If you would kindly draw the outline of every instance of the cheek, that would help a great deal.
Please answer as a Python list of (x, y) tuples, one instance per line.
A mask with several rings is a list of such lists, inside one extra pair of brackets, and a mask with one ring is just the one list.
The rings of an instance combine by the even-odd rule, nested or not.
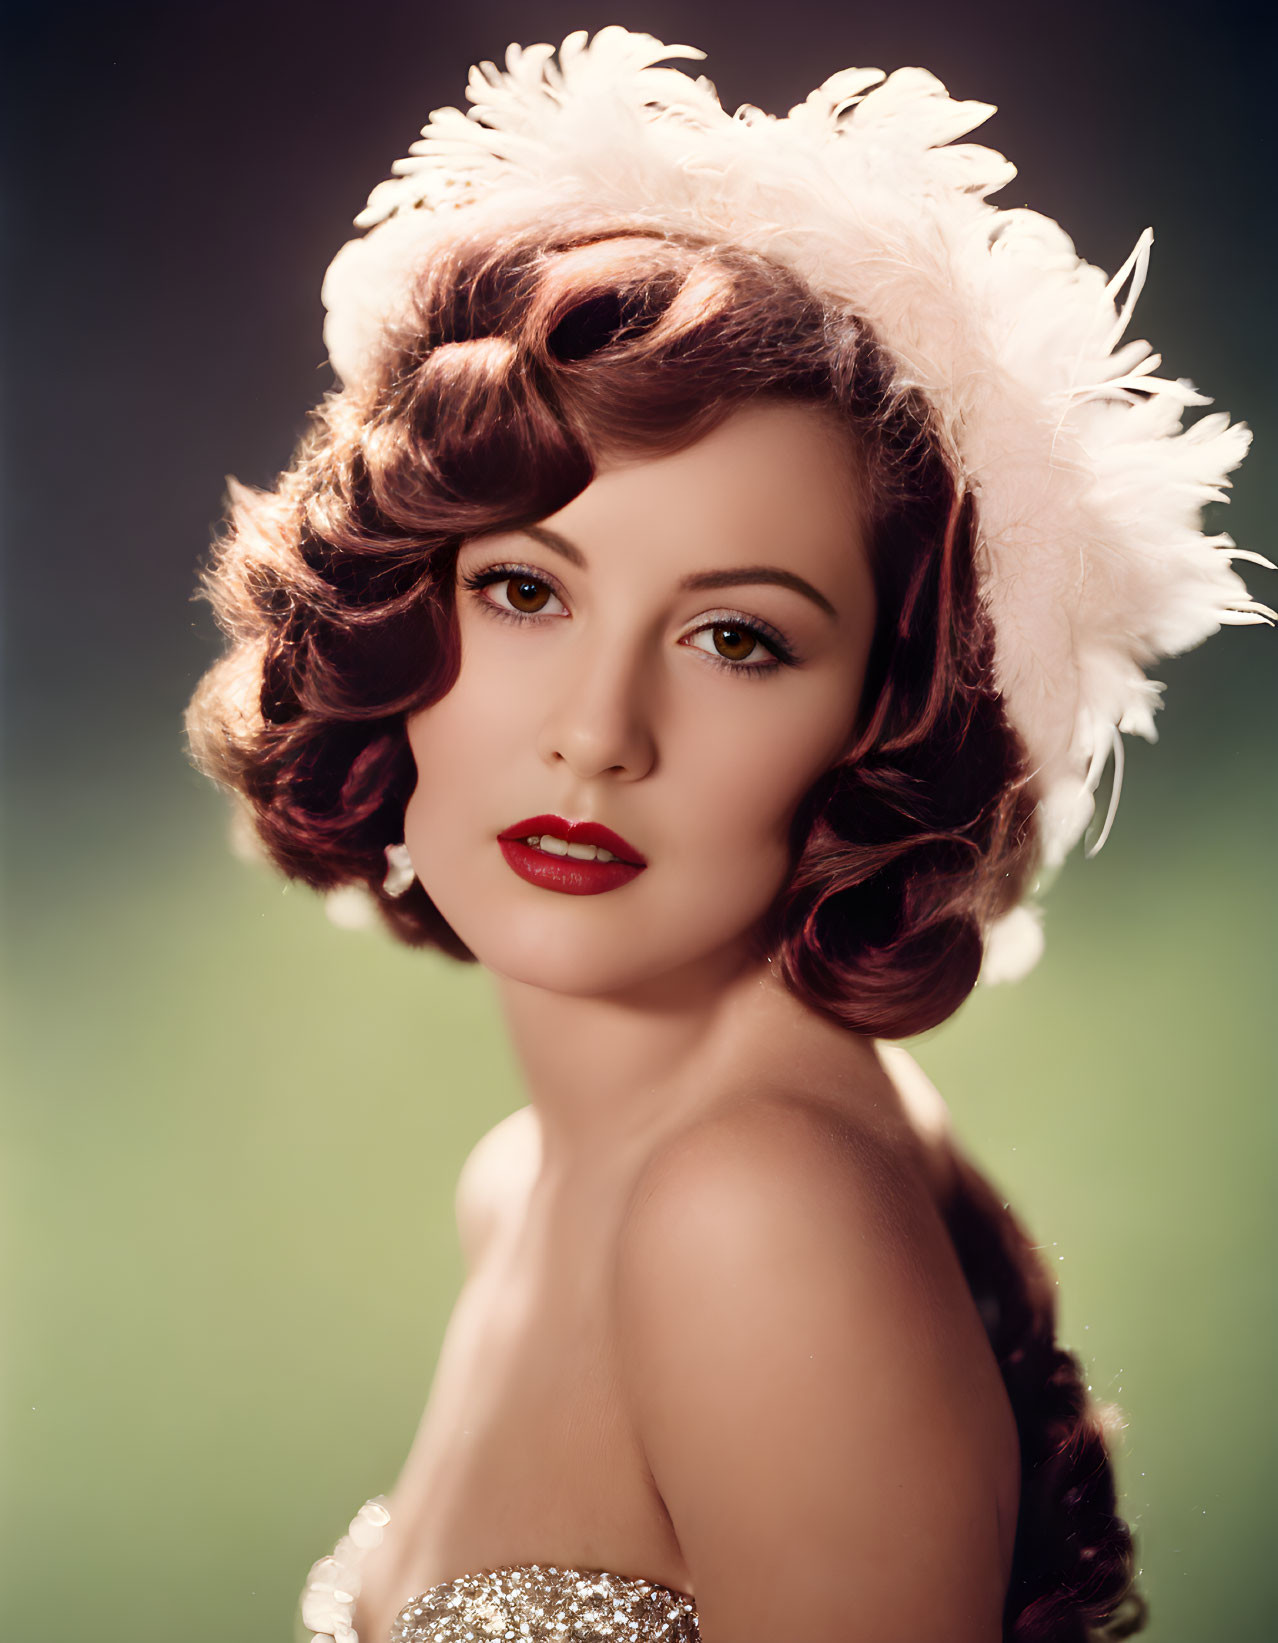
[(732, 939), (761, 919), (790, 879), (793, 863), (790, 841), (791, 824), (801, 800), (842, 749), (842, 737), (795, 735), (794, 718), (756, 710), (743, 733), (724, 723), (723, 734), (702, 736), (688, 748), (680, 779), (670, 787), (680, 820), (677, 829), (681, 870), (669, 880), (671, 928), (690, 925), (713, 941)]
[(406, 731), (417, 769), (417, 783), (406, 810), (406, 832), (438, 834), (447, 830), (450, 819), (459, 820), (463, 808), (459, 797), (480, 791), (485, 764), (491, 764), (491, 756), (485, 757), (487, 738), (478, 732), (466, 693), (457, 685), (442, 701), (410, 718)]
[[(798, 806), (811, 787), (835, 763), (845, 747), (855, 715), (855, 702), (845, 707), (840, 694), (818, 696), (813, 699), (760, 702), (751, 712), (734, 714), (703, 733), (687, 751), (688, 822), (708, 848), (725, 850), (762, 852), (772, 857), (787, 858), (790, 826)], [(766, 681), (741, 686), (742, 690), (767, 690)]]
[(435, 773), (446, 783), (450, 770), (473, 779), (487, 768), (490, 773), (535, 734), (535, 705), (546, 693), (527, 679), (527, 659), (511, 653), (508, 635), (494, 631), (495, 623), (463, 614), (460, 624), (460, 660), (457, 678), (445, 697), (408, 719), (408, 738), (418, 765), (419, 783), (439, 787)]

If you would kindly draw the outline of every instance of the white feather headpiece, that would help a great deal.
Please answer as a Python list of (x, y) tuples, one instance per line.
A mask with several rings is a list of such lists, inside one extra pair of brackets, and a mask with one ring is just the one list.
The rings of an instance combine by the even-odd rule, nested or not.
[[(995, 671), (1006, 709), (1029, 753), (1044, 867), (1055, 868), (1086, 831), (1107, 760), (1115, 758), (1111, 803), (1093, 853), (1109, 833), (1121, 783), (1122, 731), (1153, 739), (1160, 686), (1143, 672), (1156, 658), (1189, 650), (1223, 625), (1273, 620), (1229, 564), (1236, 558), (1275, 568), (1225, 535), (1203, 536), (1202, 507), (1223, 494), (1252, 437), (1219, 412), (1182, 427), (1184, 407), (1209, 403), (1191, 384), (1154, 375), (1162, 360), (1145, 341), (1121, 341), (1146, 276), (1152, 233), (1148, 228), (1113, 279), (1081, 259), (1056, 221), (1026, 209), (999, 210), (986, 199), (1016, 175), (998, 151), (958, 141), (995, 111), (989, 103), (955, 101), (927, 70), (844, 69), (780, 119), (747, 105), (729, 116), (708, 79), (657, 64), (705, 53), (612, 26), (552, 45), (509, 46), (504, 74), (488, 61), (470, 71), (467, 111), (439, 109), (355, 222), (365, 233), (339, 250), (324, 279), (325, 335), (334, 369), (348, 386), (365, 379), (433, 246), (454, 231), (457, 206), (478, 226), (555, 222), (558, 212), (589, 207), (756, 252), (792, 270), (816, 295), (865, 321), (887, 353), (899, 384), (924, 394), (963, 485), (976, 496), (978, 574), (995, 633)], [(987, 980), (1028, 969), (1042, 940), (1025, 908), (1005, 922), (987, 957)]]

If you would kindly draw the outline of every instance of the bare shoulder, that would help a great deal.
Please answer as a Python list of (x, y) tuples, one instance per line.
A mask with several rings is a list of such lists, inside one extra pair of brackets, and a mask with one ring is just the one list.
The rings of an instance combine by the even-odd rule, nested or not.
[(1000, 1520), (999, 1481), (1008, 1458), (997, 1405), (1002, 1387), (929, 1191), (890, 1149), (818, 1102), (759, 1100), (698, 1123), (662, 1149), (639, 1183), (619, 1246), (618, 1309), (626, 1387), (637, 1431), (691, 1574), (706, 1635), (753, 1643), (788, 1635), (834, 1641), (992, 1643), (999, 1635), (1010, 1526)]
[(948, 1259), (948, 1246), (929, 1199), (907, 1161), (825, 1102), (765, 1097), (745, 1101), (697, 1121), (666, 1142), (649, 1161), (637, 1183), (622, 1233), (619, 1274), (633, 1297), (649, 1282), (669, 1278), (672, 1264), (690, 1275), (698, 1264), (730, 1263), (760, 1273), (759, 1283), (802, 1258), (814, 1282), (823, 1272), (845, 1289), (860, 1273), (878, 1278), (900, 1261), (916, 1276), (929, 1256)]
[(538, 1117), (530, 1105), (509, 1114), (483, 1135), (470, 1152), (460, 1172), (455, 1191), (455, 1214), (463, 1257), (469, 1267), (475, 1263), (494, 1230), (503, 1207), (523, 1198), (535, 1178), (540, 1161), (541, 1141)]

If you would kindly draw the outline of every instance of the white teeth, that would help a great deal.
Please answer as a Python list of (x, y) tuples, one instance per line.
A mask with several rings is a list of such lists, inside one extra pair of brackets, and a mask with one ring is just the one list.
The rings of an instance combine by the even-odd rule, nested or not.
[(540, 849), (549, 854), (560, 857), (566, 856), (578, 860), (597, 860), (603, 862), (611, 862), (619, 860), (617, 856), (603, 848), (588, 844), (565, 841), (551, 835), (529, 837), (525, 842), (530, 846)]

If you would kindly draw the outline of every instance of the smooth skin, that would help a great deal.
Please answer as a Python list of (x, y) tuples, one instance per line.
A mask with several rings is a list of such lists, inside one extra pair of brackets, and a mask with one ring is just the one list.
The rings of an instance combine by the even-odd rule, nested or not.
[[(370, 1559), (355, 1624), (365, 1643), (378, 1643), (407, 1599), (463, 1572), (536, 1562), (649, 1578), (695, 1597), (704, 1643), (996, 1643), (1015, 1529), (1020, 1474), (1016, 1434), (1001, 1379), (940, 1216), (955, 1160), (944, 1105), (905, 1052), (847, 1033), (794, 998), (774, 976), (753, 935), (789, 870), (787, 829), (803, 793), (851, 742), (876, 612), (858, 513), (856, 459), (831, 411), (770, 400), (737, 411), (710, 435), (676, 455), (606, 464), (583, 492), (531, 534), (510, 531), (466, 542), (457, 560), (462, 666), (452, 691), (407, 724), (420, 779), (406, 814), (405, 839), (420, 879), (453, 926), (494, 976), (531, 1101), (479, 1141), (459, 1180), (456, 1212), (468, 1275), (445, 1338), (422, 1427), (393, 1494), (387, 1540)], [(632, 883), (598, 896), (568, 896), (523, 881), (504, 862), (495, 840), (516, 821), (542, 813), (607, 825), (640, 850), (649, 865)]]

